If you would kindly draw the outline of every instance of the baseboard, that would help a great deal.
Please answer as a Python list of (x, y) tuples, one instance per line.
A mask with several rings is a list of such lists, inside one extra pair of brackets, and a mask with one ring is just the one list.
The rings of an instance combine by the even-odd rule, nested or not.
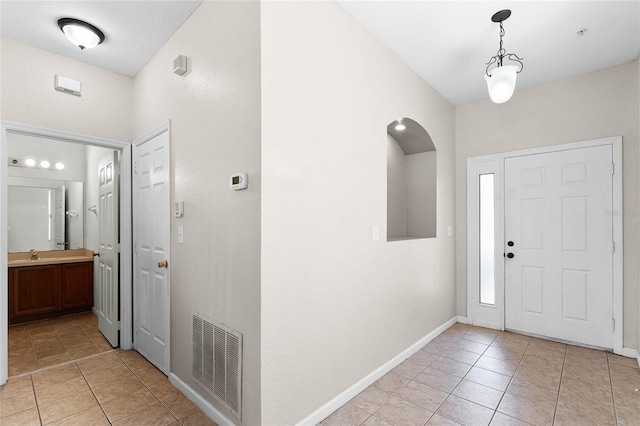
[(464, 324), (468, 324), (468, 320), (467, 317), (459, 316), (457, 316), (457, 322)]
[(639, 366), (640, 368), (640, 351), (637, 350), (632, 348), (628, 348), (624, 347), (621, 354), (623, 356), (633, 358), (637, 360)]
[(445, 330), (457, 322), (459, 317), (453, 317), (430, 333), (375, 370), (334, 398), (319, 408), (297, 424), (298, 426), (307, 425), (316, 425), (365, 389), (397, 366), (409, 357), (417, 352), (424, 346)]
[(206, 416), (217, 424), (223, 426), (232, 426), (235, 424), (232, 422), (194, 390), (173, 373), (170, 373), (168, 377), (171, 384), (179, 390), (201, 410)]

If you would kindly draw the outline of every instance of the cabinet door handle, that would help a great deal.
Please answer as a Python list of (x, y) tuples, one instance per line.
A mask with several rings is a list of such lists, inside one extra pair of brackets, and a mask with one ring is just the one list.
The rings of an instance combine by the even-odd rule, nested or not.
[(168, 262), (167, 260), (163, 260), (165, 261), (158, 262), (158, 268), (168, 268)]

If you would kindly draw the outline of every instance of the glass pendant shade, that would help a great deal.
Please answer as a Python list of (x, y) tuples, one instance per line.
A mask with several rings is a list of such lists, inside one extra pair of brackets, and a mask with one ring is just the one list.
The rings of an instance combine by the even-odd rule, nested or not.
[(509, 100), (512, 96), (515, 88), (518, 69), (518, 66), (514, 65), (505, 65), (491, 70), (490, 76), (485, 74), (485, 79), (487, 83), (489, 93), (491, 100), (495, 103), (503, 103)]
[(101, 30), (90, 24), (73, 18), (63, 18), (58, 21), (59, 28), (64, 32), (68, 40), (82, 49), (95, 47), (104, 41), (105, 37)]

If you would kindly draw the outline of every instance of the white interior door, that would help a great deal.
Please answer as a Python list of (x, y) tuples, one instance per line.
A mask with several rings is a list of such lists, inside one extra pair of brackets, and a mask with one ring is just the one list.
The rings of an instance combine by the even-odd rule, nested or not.
[(136, 142), (134, 150), (133, 202), (134, 224), (134, 340), (137, 350), (165, 374), (169, 374), (170, 290), (169, 259), (170, 205), (170, 143), (168, 126)]
[(613, 160), (612, 147), (608, 145), (508, 158), (505, 159), (505, 252), (514, 256), (505, 258), (505, 324), (508, 329), (606, 348), (613, 348), (613, 225), (612, 216)]
[(99, 329), (113, 347), (117, 347), (119, 343), (119, 332), (120, 326), (118, 314), (119, 310), (119, 201), (118, 191), (119, 187), (117, 156), (117, 152), (111, 150), (99, 163), (99, 201), (98, 208), (99, 242), (98, 272), (99, 279), (96, 303), (99, 321)]
[(66, 217), (65, 196), (65, 185), (61, 185), (55, 188), (55, 195), (53, 220), (54, 222), (54, 246), (53, 250), (65, 250), (65, 221)]

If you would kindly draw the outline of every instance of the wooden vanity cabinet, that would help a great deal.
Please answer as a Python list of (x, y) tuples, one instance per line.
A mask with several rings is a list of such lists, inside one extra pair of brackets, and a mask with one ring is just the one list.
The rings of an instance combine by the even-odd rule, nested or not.
[(9, 268), (9, 325), (91, 310), (93, 303), (93, 262), (85, 262), (17, 267)]

